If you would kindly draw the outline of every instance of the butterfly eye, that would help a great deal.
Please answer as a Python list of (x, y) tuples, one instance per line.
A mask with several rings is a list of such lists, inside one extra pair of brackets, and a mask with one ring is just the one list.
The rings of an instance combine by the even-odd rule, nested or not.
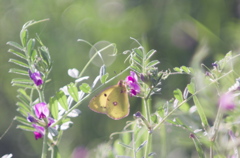
[(107, 95), (108, 94), (104, 93), (104, 96), (107, 97)]

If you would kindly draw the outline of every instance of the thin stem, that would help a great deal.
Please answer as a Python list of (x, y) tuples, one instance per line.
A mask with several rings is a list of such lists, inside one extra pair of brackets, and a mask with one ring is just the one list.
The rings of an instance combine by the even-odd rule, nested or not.
[(48, 137), (48, 127), (45, 127), (45, 131), (43, 141), (42, 154), (41, 158), (47, 158), (47, 153), (48, 143), (47, 145)]

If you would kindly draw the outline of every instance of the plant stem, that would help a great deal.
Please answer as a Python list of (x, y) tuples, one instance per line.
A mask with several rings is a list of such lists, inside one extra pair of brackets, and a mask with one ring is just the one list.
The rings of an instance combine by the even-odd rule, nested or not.
[(48, 137), (48, 127), (45, 127), (45, 131), (43, 141), (42, 151), (42, 155), (41, 158), (47, 158), (47, 153), (48, 143), (47, 145)]

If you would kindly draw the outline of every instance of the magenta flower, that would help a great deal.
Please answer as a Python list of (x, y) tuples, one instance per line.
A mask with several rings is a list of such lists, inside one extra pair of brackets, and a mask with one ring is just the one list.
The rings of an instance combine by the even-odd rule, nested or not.
[(134, 71), (130, 71), (130, 75), (126, 77), (126, 83), (130, 89), (130, 96), (135, 96), (140, 93), (140, 86), (138, 82), (138, 78), (135, 72)]
[(36, 86), (39, 86), (43, 84), (43, 80), (42, 80), (40, 72), (37, 72), (39, 71), (32, 73), (29, 69), (29, 75), (30, 77), (34, 82)]
[(226, 93), (220, 96), (219, 103), (220, 108), (224, 109), (222, 110), (227, 110), (227, 111), (229, 110), (233, 110), (235, 107), (236, 106), (234, 101), (234, 97), (233, 93), (229, 92), (227, 93)]
[(36, 140), (42, 138), (44, 135), (44, 127), (39, 126), (35, 124), (33, 124), (33, 128), (34, 127), (36, 131), (33, 132)]
[(35, 116), (36, 114), (37, 118), (41, 119), (45, 118), (49, 116), (49, 110), (46, 103), (42, 102), (43, 103), (39, 103), (34, 106)]

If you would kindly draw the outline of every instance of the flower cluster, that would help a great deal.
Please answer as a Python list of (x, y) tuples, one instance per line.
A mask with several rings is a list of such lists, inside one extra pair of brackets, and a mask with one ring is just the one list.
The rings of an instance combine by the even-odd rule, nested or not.
[(138, 82), (138, 77), (134, 71), (130, 71), (130, 75), (126, 77), (125, 82), (126, 80), (126, 83), (130, 89), (130, 96), (135, 96), (140, 93), (140, 86)]
[(35, 128), (34, 135), (36, 140), (43, 137), (45, 130), (45, 128), (49, 127), (50, 125), (54, 123), (54, 119), (50, 117), (49, 118), (50, 113), (46, 103), (42, 102), (43, 103), (39, 103), (34, 106), (34, 110), (36, 118), (30, 115), (27, 118), (28, 121), (34, 124), (31, 125)]

